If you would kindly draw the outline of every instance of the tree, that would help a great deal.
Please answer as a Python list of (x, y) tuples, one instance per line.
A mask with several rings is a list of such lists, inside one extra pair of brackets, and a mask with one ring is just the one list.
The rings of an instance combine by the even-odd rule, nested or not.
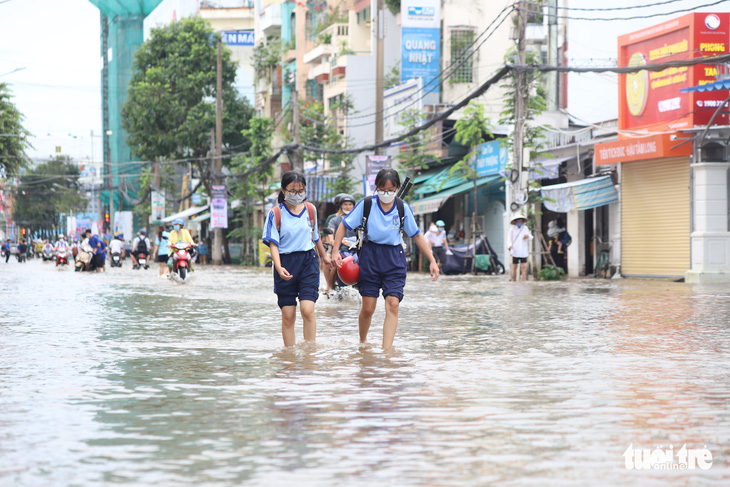
[(478, 196), (477, 187), (478, 173), (471, 165), (476, 155), (477, 147), (485, 141), (485, 137), (492, 138), (489, 121), (484, 114), (484, 106), (472, 100), (465, 109), (463, 115), (455, 124), (456, 133), (455, 138), (461, 144), (469, 147), (468, 153), (450, 169), (450, 175), (459, 175), (473, 182), (473, 197), (472, 234), (473, 244), (472, 273), (475, 269), (476, 239), (477, 208)]
[(265, 199), (271, 191), (268, 182), (273, 175), (274, 169), (273, 164), (262, 165), (271, 155), (271, 142), (274, 130), (274, 123), (271, 118), (263, 117), (253, 117), (250, 122), (250, 127), (243, 130), (242, 134), (250, 143), (250, 151), (248, 155), (236, 157), (232, 160), (231, 169), (233, 174), (247, 173), (245, 178), (235, 179), (231, 189), (233, 195), (243, 203), (235, 210), (234, 220), (241, 225), (228, 234), (228, 238), (241, 238), (243, 245), (243, 263), (253, 263), (255, 256), (256, 243), (261, 234), (261, 228), (255, 228), (253, 224), (255, 207), (256, 202), (262, 202), (262, 214), (265, 209)]
[[(129, 86), (129, 95), (122, 112), (124, 126), (128, 133), (128, 143), (135, 156), (149, 161), (158, 160), (194, 159), (204, 185), (209, 192), (212, 178), (210, 163), (205, 159), (211, 147), (211, 134), (215, 127), (216, 66), (217, 50), (215, 43), (220, 36), (201, 18), (192, 16), (152, 30), (149, 39), (141, 45), (135, 55), (133, 76)], [(247, 100), (241, 97), (235, 87), (236, 63), (232, 60), (230, 49), (224, 48), (222, 57), (223, 99), (223, 148), (234, 147), (243, 153), (249, 144), (242, 134), (254, 112)]]
[(14, 218), (18, 225), (29, 228), (32, 232), (43, 229), (48, 230), (57, 229), (59, 222), (59, 216), (66, 213), (75, 213), (86, 208), (88, 202), (85, 196), (80, 192), (79, 180), (79, 167), (67, 156), (61, 155), (39, 165), (20, 178), (20, 183), (15, 192), (15, 201)]
[[(426, 147), (427, 143), (425, 140), (426, 134), (424, 131), (420, 131), (404, 140), (404, 145), (400, 152), (396, 157), (399, 161), (400, 168), (411, 173), (414, 171), (428, 168), (430, 163), (438, 161), (438, 158), (426, 152)], [(409, 109), (402, 112), (397, 123), (404, 128), (404, 132), (410, 131), (417, 127), (421, 126), (426, 117), (426, 115), (417, 109)]]
[(0, 178), (16, 173), (19, 168), (26, 166), (27, 157), (24, 150), (32, 147), (28, 140), (32, 134), (25, 129), (22, 124), (25, 118), (19, 111), (12, 101), (12, 95), (10, 90), (6, 83), (0, 83)]

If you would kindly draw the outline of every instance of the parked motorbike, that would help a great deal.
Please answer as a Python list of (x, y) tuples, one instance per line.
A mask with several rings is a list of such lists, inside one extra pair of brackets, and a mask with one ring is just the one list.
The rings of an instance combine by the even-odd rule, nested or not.
[(56, 267), (60, 266), (59, 265), (63, 266), (69, 264), (68, 259), (68, 249), (66, 248), (59, 248), (56, 253)]
[(76, 258), (75, 269), (76, 272), (83, 271), (92, 271), (93, 269), (92, 259), (94, 254), (93, 253), (93, 249), (88, 245), (84, 245), (79, 251)]
[(189, 242), (181, 241), (174, 244), (173, 247), (175, 250), (173, 254), (173, 272), (172, 274), (175, 279), (181, 282), (185, 282), (189, 275), (191, 259), (192, 259), (191, 252), (192, 246)]
[(113, 267), (122, 267), (122, 262), (121, 253), (116, 252), (111, 254), (111, 259), (110, 266)]

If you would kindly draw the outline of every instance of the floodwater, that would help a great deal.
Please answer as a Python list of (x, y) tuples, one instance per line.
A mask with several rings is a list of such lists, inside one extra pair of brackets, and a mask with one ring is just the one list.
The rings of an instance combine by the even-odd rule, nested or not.
[[(730, 286), (694, 286), (682, 283), (591, 279), (554, 283), (508, 283), (504, 277), (447, 276), (432, 284), (424, 275), (410, 275), (393, 352), (382, 351), (382, 300), (374, 320), (368, 347), (357, 345), (357, 301), (319, 300), (317, 346), (302, 345), (301, 321), (297, 321), (297, 346), (284, 350), (270, 270), (199, 267), (192, 282), (183, 286), (157, 277), (157, 270), (131, 271), (130, 265), (101, 274), (76, 273), (34, 260), (24, 264), (0, 262), (0, 485), (5, 486), (380, 486), (605, 486), (730, 485)], [(623, 454), (630, 445), (635, 449), (705, 449), (712, 453), (712, 467), (680, 470), (627, 469)]]

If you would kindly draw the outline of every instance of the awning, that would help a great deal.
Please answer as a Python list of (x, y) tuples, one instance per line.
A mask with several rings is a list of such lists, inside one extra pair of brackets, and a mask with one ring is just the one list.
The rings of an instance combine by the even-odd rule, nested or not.
[[(409, 204), (415, 215), (426, 214), (436, 212), (451, 196), (467, 192), (474, 189), (474, 181), (466, 181), (461, 184), (422, 199), (411, 201)], [(500, 181), (502, 177), (498, 175), (492, 175), (481, 178), (476, 181), (477, 188), (488, 184)]]
[(425, 194), (434, 193), (456, 187), (464, 182), (466, 179), (459, 175), (450, 175), (450, 166), (441, 170), (423, 182), (418, 187), (414, 188), (413, 192), (420, 195)]
[[(316, 176), (308, 175), (306, 177), (307, 182), (306, 186), (308, 202), (334, 202), (334, 196), (338, 193), (330, 187), (334, 186), (339, 178), (339, 175), (320, 175)], [(278, 197), (278, 191), (276, 193)]]
[(191, 219), (192, 222), (200, 222), (209, 220), (211, 216), (211, 212), (206, 212)]
[(707, 83), (702, 85), (694, 86), (678, 90), (685, 93), (690, 92), (702, 92), (720, 90), (726, 90), (730, 89), (730, 79), (722, 79), (711, 83)]
[(603, 177), (590, 178), (572, 182), (542, 187), (541, 192), (542, 196), (555, 201), (544, 201), (543, 203), (547, 209), (560, 213), (564, 213), (573, 209), (586, 210), (610, 204), (618, 201), (618, 195), (614, 186), (611, 176), (601, 176)]
[(555, 179), (559, 177), (559, 168), (562, 163), (567, 161), (574, 160), (578, 157), (582, 159), (589, 154), (585, 152), (578, 155), (576, 154), (561, 157), (547, 158), (538, 158), (531, 161), (530, 166), (534, 167), (539, 164), (541, 165), (539, 169), (531, 169), (529, 178), (533, 180), (551, 179)]
[(173, 221), (176, 219), (181, 219), (185, 220), (199, 213), (208, 209), (209, 205), (204, 206), (191, 207), (181, 212), (172, 215), (160, 220), (164, 223), (168, 223)]

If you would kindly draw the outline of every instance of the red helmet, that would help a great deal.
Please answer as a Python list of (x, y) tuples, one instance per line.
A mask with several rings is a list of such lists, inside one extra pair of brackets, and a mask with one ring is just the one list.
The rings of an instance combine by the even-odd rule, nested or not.
[(353, 285), (357, 284), (359, 277), (360, 271), (359, 266), (354, 260), (354, 256), (351, 255), (342, 260), (342, 267), (337, 270), (340, 280), (347, 285)]

